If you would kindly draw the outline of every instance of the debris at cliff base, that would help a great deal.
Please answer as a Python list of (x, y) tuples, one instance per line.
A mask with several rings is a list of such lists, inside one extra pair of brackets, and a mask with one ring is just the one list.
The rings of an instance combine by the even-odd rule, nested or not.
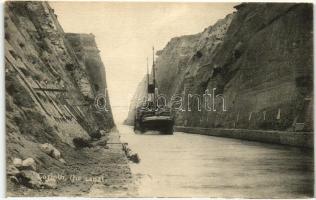
[(61, 158), (61, 154), (59, 150), (58, 150), (52, 145), (48, 143), (44, 143), (46, 144), (41, 144), (40, 147), (41, 150), (45, 153), (54, 158), (58, 160), (59, 160), (63, 159)]
[(20, 172), (18, 168), (17, 168), (13, 165), (8, 165), (7, 172), (8, 175), (11, 176), (15, 176), (19, 174)]
[(99, 140), (100, 139), (102, 135), (100, 130), (97, 130), (93, 131), (93, 132), (89, 134), (92, 140)]
[(122, 143), (122, 148), (125, 153), (125, 154), (129, 160), (135, 163), (139, 163), (140, 162), (140, 158), (137, 153), (133, 152), (128, 146), (128, 143)]
[[(68, 153), (64, 155), (64, 159), (67, 160), (67, 164), (62, 164), (56, 159), (41, 151), (38, 157), (34, 157), (34, 160), (38, 160), (45, 168), (39, 168), (38, 171), (26, 170), (20, 170), (13, 165), (13, 158), (9, 166), (11, 170), (7, 170), (8, 182), (7, 181), (9, 194), (17, 196), (76, 196), (80, 195), (85, 196), (93, 196), (97, 195), (94, 189), (91, 192), (90, 188), (95, 188), (95, 184), (103, 186), (103, 192), (98, 191), (98, 194), (102, 193), (102, 196), (107, 196), (116, 195), (123, 196), (134, 187), (133, 177), (128, 165), (125, 153), (122, 149), (117, 133), (110, 132), (108, 134), (109, 144), (106, 149), (102, 146), (94, 145), (90, 148), (74, 148), (68, 145), (63, 147), (64, 151)], [(97, 177), (103, 177), (101, 182), (97, 180)], [(37, 178), (39, 174), (41, 181)], [(54, 180), (47, 180), (49, 179), (56, 179)], [(15, 191), (13, 193), (9, 191)]]
[(104, 148), (108, 147), (106, 146), (107, 144), (108, 138), (104, 136), (103, 137), (96, 140), (95, 138), (93, 139), (87, 139), (79, 137), (74, 138), (73, 141), (74, 146), (79, 149), (84, 148), (90, 148), (98, 146), (103, 146)]
[(10, 175), (9, 178), (14, 184), (26, 186), (26, 187), (34, 189), (38, 189), (42, 188), (49, 189), (56, 189), (57, 187), (57, 183), (56, 179), (52, 179), (52, 178), (45, 180), (43, 180), (40, 174), (35, 171), (31, 170), (22, 170), (20, 171), (18, 170), (13, 173), (10, 173), (9, 171), (8, 175)]
[(20, 175), (16, 178), (18, 178), (18, 182), (23, 185), (28, 186), (26, 187), (37, 189), (41, 188), (43, 182), (42, 181), (40, 176), (37, 172), (30, 170), (22, 170)]
[(57, 183), (56, 179), (52, 178), (51, 178), (44, 180), (44, 182), (42, 183), (42, 187), (48, 189), (56, 189), (57, 187)]
[(83, 138), (77, 137), (73, 139), (73, 143), (76, 148), (81, 149), (79, 148), (84, 148), (88, 147), (89, 148), (93, 147), (93, 146), (90, 141), (90, 140)]
[(34, 171), (36, 171), (36, 164), (34, 159), (32, 158), (28, 158), (22, 161), (22, 165), (21, 168), (24, 169), (30, 169)]
[(13, 161), (13, 165), (18, 168), (21, 167), (22, 167), (22, 161), (23, 163), (22, 159), (18, 158), (14, 158)]
[(35, 171), (36, 171), (36, 164), (34, 159), (32, 158), (28, 158), (24, 160), (23, 160), (19, 158), (14, 158), (12, 162), (12, 163), (13, 164), (8, 166), (14, 167), (21, 170), (22, 169), (29, 169)]

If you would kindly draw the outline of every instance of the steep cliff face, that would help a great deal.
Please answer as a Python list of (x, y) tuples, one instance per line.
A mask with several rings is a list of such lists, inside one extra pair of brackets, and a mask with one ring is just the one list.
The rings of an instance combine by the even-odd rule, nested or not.
[[(313, 64), (312, 54), (313, 50), (312, 20), (313, 12), (311, 4), (250, 4), (236, 5), (237, 11), (205, 30), (200, 34), (172, 39), (166, 47), (160, 52), (157, 61), (157, 70), (159, 93), (165, 95), (169, 98), (176, 94), (183, 96), (183, 110), (175, 113), (177, 125), (189, 126), (208, 127), (291, 130), (295, 129), (312, 130), (312, 114), (310, 110), (312, 106)], [(176, 40), (189, 42), (184, 46), (188, 47), (187, 54), (182, 53), (186, 48), (174, 42)], [(208, 90), (208, 106), (206, 110), (203, 95)], [(188, 100), (188, 94), (200, 96)], [(185, 38), (191, 38), (190, 42)], [(223, 98), (225, 107), (223, 109)]]
[(124, 124), (129, 125), (134, 125), (134, 120), (136, 112), (136, 108), (141, 105), (141, 101), (142, 103), (145, 96), (146, 98), (147, 86), (147, 76), (144, 76), (144, 77), (140, 83), (138, 85), (136, 89), (136, 91), (133, 96), (130, 103), (129, 108), (128, 117), (125, 119)]
[[(93, 112), (95, 115), (96, 120), (97, 118), (98, 127), (101, 127), (103, 129), (108, 129), (109, 127), (113, 127), (114, 123), (112, 116), (112, 113), (107, 88), (106, 79), (105, 68), (102, 62), (95, 40), (95, 36), (92, 34), (84, 34), (66, 33), (66, 38), (70, 43), (75, 52), (76, 56), (81, 64), (85, 67), (85, 71), (87, 74), (88, 80), (88, 84), (89, 83), (87, 87), (91, 86), (93, 95), (94, 98), (98, 96), (104, 98), (104, 105), (100, 105), (101, 112)], [(107, 111), (102, 113), (102, 108)]]
[[(224, 35), (233, 17), (233, 13), (218, 21), (216, 24), (207, 28), (202, 32), (194, 35), (189, 35), (173, 38), (168, 43), (164, 49), (157, 52), (158, 57), (156, 61), (156, 66), (157, 82), (159, 91), (158, 92), (170, 100), (172, 96), (178, 93), (184, 82), (185, 77), (191, 73), (195, 74), (200, 65), (206, 65), (208, 61), (207, 57), (212, 55), (216, 48), (222, 43)], [(126, 120), (126, 124), (133, 125), (136, 102), (140, 103), (146, 93), (146, 80), (145, 78), (139, 83), (129, 109), (128, 116)], [(201, 58), (203, 54), (205, 54), (203, 58)]]
[(189, 36), (185, 36), (177, 38), (172, 39), (162, 51), (158, 53), (159, 57), (157, 59), (157, 81), (160, 91), (165, 95), (170, 98), (170, 96), (178, 92), (179, 88), (184, 81), (185, 77), (196, 76), (199, 69), (204, 66), (209, 64), (212, 57), (219, 45), (223, 42), (223, 38), (231, 21), (233, 17), (233, 14), (230, 14), (223, 19), (218, 21), (216, 24), (207, 28), (201, 33), (195, 35)]
[[(30, 157), (34, 158), (39, 167), (40, 172), (44, 167), (48, 170), (47, 163), (54, 163), (61, 168), (60, 163), (42, 152), (39, 147), (39, 143), (50, 143), (62, 150), (64, 157), (71, 156), (73, 144), (71, 140), (75, 137), (89, 138), (89, 134), (97, 129), (111, 130), (114, 126), (111, 111), (100, 110), (95, 107), (95, 97), (99, 94), (105, 94), (106, 81), (104, 67), (96, 49), (96, 45), (93, 36), (84, 37), (80, 46), (86, 56), (77, 58), (77, 50), (72, 44), (72, 40), (68, 41), (63, 30), (59, 24), (54, 12), (46, 2), (6, 2), (5, 7), (5, 63), (6, 83), (6, 131), (7, 157), (8, 163), (12, 163), (12, 158), (16, 157), (24, 159)], [(109, 108), (109, 100), (105, 104)], [(97, 73), (99, 77), (93, 77)]]

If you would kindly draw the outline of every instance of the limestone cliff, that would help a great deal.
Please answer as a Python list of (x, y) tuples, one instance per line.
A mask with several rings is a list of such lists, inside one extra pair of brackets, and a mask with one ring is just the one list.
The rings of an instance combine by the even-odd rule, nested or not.
[(138, 85), (130, 103), (129, 109), (128, 116), (124, 122), (124, 124), (129, 125), (134, 125), (134, 120), (136, 112), (136, 108), (140, 105), (143, 100), (144, 97), (146, 97), (147, 87), (147, 76), (144, 76), (144, 77), (140, 83)]
[[(308, 131), (312, 130), (313, 66), (313, 41), (312, 28), (313, 10), (311, 4), (294, 4), (244, 3), (235, 7), (237, 11), (204, 30), (202, 33), (190, 36), (184, 36), (172, 39), (163, 50), (158, 52), (157, 67), (157, 74), (159, 93), (165, 95), (170, 99), (175, 94), (183, 96), (184, 102), (183, 111), (175, 111), (176, 124), (182, 126), (260, 129), (293, 130), (303, 130)], [(213, 96), (220, 95), (214, 99), (213, 105), (209, 105), (212, 109), (207, 111), (202, 102), (206, 89)], [(199, 95), (200, 101), (193, 99), (188, 106), (187, 94)], [(223, 112), (223, 97), (225, 108)], [(201, 111), (197, 110), (200, 104)]]
[[(232, 19), (233, 15), (231, 14), (224, 19), (219, 21), (214, 25), (207, 28), (201, 33), (194, 35), (189, 35), (173, 38), (168, 43), (164, 49), (157, 52), (158, 57), (156, 62), (157, 80), (159, 93), (165, 95), (170, 99), (172, 95), (176, 94), (179, 90), (178, 88), (183, 84), (185, 76), (189, 73), (189, 70), (193, 71), (197, 69), (199, 61), (203, 63), (207, 62), (206, 55), (196, 63), (197, 59), (202, 53), (205, 54), (211, 55), (212, 53), (222, 41), (228, 26)], [(143, 79), (137, 88), (135, 94), (131, 103), (129, 113), (126, 122), (126, 124), (132, 125), (134, 116), (136, 100), (141, 101), (146, 93), (146, 79)]]
[[(62, 165), (39, 150), (39, 143), (49, 143), (60, 149), (65, 157), (73, 158), (76, 153), (72, 150), (73, 144), (71, 140), (75, 137), (89, 138), (90, 134), (97, 129), (110, 130), (115, 126), (113, 120), (108, 98), (102, 100), (106, 105), (107, 109), (100, 110), (95, 104), (96, 96), (106, 94), (106, 86), (105, 69), (99, 56), (93, 35), (78, 35), (74, 34), (66, 35), (58, 22), (57, 17), (47, 2), (5, 2), (5, 48), (6, 126), (7, 162), (11, 163), (14, 157), (23, 158), (32, 157), (38, 165), (41, 172), (45, 167), (46, 173), (50, 165), (62, 167)], [(74, 42), (78, 42), (78, 46), (74, 46)], [(79, 55), (79, 47), (83, 56)], [(51, 165), (47, 163), (56, 163)]]
[(92, 34), (84, 34), (66, 33), (66, 38), (69, 42), (75, 53), (80, 63), (85, 67), (85, 71), (89, 80), (88, 81), (88, 86), (91, 86), (94, 98), (97, 96), (104, 96), (105, 100), (105, 108), (106, 112), (94, 112), (95, 116), (97, 119), (98, 127), (105, 129), (109, 127), (113, 126), (114, 122), (113, 121), (111, 108), (107, 88), (106, 79), (105, 68), (102, 62), (97, 45), (95, 41), (95, 36)]

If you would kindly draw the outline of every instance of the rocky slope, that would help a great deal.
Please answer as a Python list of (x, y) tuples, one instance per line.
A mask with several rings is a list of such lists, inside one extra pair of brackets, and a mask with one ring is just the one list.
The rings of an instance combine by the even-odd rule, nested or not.
[[(102, 63), (93, 35), (83, 34), (65, 34), (57, 19), (56, 15), (47, 2), (6, 2), (5, 7), (5, 48), (6, 124), (6, 149), (8, 181), (8, 195), (23, 195), (23, 187), (29, 188), (48, 187), (47, 184), (42, 185), (36, 173), (44, 175), (51, 173), (66, 173), (67, 175), (93, 172), (94, 164), (103, 163), (107, 165), (112, 164), (117, 173), (123, 176), (130, 174), (126, 159), (120, 151), (102, 150), (75, 150), (73, 142), (74, 137), (79, 137), (89, 140), (91, 135), (98, 129), (104, 130), (103, 134), (110, 131), (115, 127), (113, 120), (106, 88), (105, 68)], [(80, 166), (90, 162), (91, 156), (97, 156), (105, 153), (104, 160), (89, 164), (89, 170), (81, 171)], [(79, 192), (72, 189), (67, 192), (60, 190), (54, 195), (67, 194)], [(18, 171), (28, 165), (32, 166), (32, 170)], [(104, 166), (103, 172), (108, 176), (108, 167)], [(39, 147), (46, 142), (54, 146)], [(85, 192), (89, 192), (89, 186), (82, 186), (86, 187)], [(23, 160), (23, 166), (19, 165), (19, 160)], [(46, 151), (46, 147), (55, 149)], [(116, 163), (122, 167), (114, 167)], [(70, 186), (66, 183), (59, 183), (63, 185)], [(111, 133), (116, 137), (117, 133)], [(99, 175), (103, 173), (99, 169)], [(27, 193), (34, 196), (34, 193)]]
[[(202, 33), (190, 36), (184, 36), (172, 39), (165, 48), (157, 53), (157, 74), (159, 93), (168, 97), (171, 105), (171, 97), (182, 97), (183, 101), (182, 111), (175, 111), (176, 124), (180, 126), (237, 128), (255, 129), (294, 130), (312, 131), (312, 127), (313, 67), (313, 46), (312, 23), (313, 13), (311, 4), (267, 4), (244, 3), (235, 7), (237, 11), (229, 15), (206, 29)], [(210, 97), (206, 109), (203, 95), (207, 91), (216, 98)], [(188, 99), (188, 94), (200, 96), (200, 102), (195, 98)], [(131, 121), (133, 114), (131, 110), (127, 121)], [(225, 108), (223, 108), (223, 97)]]

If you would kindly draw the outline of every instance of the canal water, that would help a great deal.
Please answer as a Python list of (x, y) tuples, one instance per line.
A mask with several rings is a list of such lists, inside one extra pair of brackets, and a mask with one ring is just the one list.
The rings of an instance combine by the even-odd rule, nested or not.
[(282, 198), (309, 197), (313, 195), (313, 156), (312, 151), (303, 150), (298, 148), (225, 138), (206, 136), (177, 132), (172, 135), (162, 135), (152, 132), (144, 134), (135, 134), (132, 127), (123, 125), (118, 127), (121, 135), (121, 140), (128, 143), (130, 148), (139, 154), (141, 161), (139, 164), (131, 164), (131, 169), (135, 177), (139, 196), (144, 197), (231, 197), (258, 198)]

